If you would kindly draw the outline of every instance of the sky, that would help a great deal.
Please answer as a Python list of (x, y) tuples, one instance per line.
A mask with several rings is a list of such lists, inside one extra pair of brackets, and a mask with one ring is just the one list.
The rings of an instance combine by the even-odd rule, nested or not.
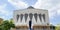
[(13, 11), (15, 10), (24, 9), (30, 6), (32, 6), (37, 9), (44, 9), (48, 10), (49, 16), (49, 20), (51, 24), (55, 25), (60, 23), (60, 0), (0, 0), (0, 18), (2, 18), (6, 20), (11, 19), (9, 18), (13, 18)]

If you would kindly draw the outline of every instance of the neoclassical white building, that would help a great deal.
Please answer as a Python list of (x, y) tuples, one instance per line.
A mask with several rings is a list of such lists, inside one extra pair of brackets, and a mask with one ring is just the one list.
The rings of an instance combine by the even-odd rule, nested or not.
[(36, 9), (31, 6), (25, 9), (15, 10), (13, 14), (13, 16), (14, 22), (16, 26), (25, 26), (25, 24), (28, 28), (29, 24), (29, 20), (33, 21), (32, 22), (32, 29), (35, 25), (38, 26), (44, 26), (49, 25), (49, 21), (48, 10), (40, 9)]

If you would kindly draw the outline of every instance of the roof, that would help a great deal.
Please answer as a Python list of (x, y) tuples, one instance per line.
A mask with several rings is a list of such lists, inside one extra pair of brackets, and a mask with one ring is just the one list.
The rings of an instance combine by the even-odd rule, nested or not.
[(34, 7), (30, 6), (26, 9), (34, 9)]

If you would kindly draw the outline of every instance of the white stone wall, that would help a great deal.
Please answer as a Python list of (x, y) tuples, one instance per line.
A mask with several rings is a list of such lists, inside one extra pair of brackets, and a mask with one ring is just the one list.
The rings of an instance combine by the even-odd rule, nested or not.
[(13, 14), (13, 18), (14, 18), (15, 25), (29, 25), (29, 19), (30, 21), (29, 15), (26, 22), (25, 21), (24, 17), (25, 18), (24, 16), (21, 23), (21, 21), (20, 17), (21, 19), (20, 15), (18, 20), (17, 22), (17, 17), (15, 16), (19, 15), (23, 14), (23, 15), (27, 13), (28, 14), (32, 13), (33, 14), (37, 13), (38, 14), (45, 14), (45, 21), (46, 21), (45, 23), (42, 17), (41, 16), (42, 20), (42, 23), (40, 20), (38, 15), (37, 18), (37, 23), (34, 17), (33, 15), (32, 21), (32, 25), (47, 25), (47, 23), (49, 23), (48, 11), (47, 10), (39, 9), (24, 9), (20, 10), (15, 10)]

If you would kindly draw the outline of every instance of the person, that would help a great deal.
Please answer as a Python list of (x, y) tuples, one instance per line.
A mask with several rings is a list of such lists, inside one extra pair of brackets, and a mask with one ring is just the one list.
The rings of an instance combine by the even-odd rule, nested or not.
[(32, 22), (31, 19), (29, 22), (29, 26), (30, 30), (31, 30), (31, 26)]

